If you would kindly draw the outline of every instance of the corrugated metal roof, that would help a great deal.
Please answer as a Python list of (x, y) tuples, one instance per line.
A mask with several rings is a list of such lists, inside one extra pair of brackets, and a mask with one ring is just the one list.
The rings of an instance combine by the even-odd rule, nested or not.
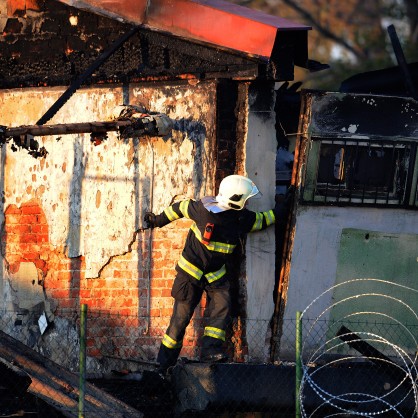
[[(220, 0), (60, 0), (61, 2), (77, 8), (88, 10), (92, 12), (135, 24), (145, 26), (155, 30), (167, 32), (190, 40), (207, 43), (258, 57), (270, 58), (281, 33), (290, 31), (304, 33), (311, 29), (310, 27), (258, 11)], [(307, 36), (302, 36), (298, 38), (296, 47), (302, 50), (301, 56), (307, 56)]]

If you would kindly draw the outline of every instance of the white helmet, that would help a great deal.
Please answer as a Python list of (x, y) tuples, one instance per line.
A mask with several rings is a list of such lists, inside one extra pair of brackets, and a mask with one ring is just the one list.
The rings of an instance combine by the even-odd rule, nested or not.
[(226, 177), (221, 181), (218, 194), (216, 197), (216, 201), (222, 206), (229, 209), (239, 210), (243, 209), (246, 201), (259, 193), (259, 191), (255, 184), (247, 177), (239, 175), (231, 175)]

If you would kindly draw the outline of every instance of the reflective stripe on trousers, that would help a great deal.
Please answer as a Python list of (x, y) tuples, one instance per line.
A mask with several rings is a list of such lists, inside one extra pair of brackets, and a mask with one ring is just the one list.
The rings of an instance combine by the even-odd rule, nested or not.
[(205, 327), (204, 334), (204, 336), (206, 336), (222, 340), (223, 341), (225, 341), (225, 334), (226, 336), (225, 330), (219, 328), (213, 327)]
[(200, 280), (203, 275), (204, 275), (209, 283), (213, 283), (214, 281), (218, 280), (223, 277), (226, 273), (226, 266), (224, 265), (218, 270), (214, 272), (211, 272), (204, 274), (202, 270), (188, 261), (184, 256), (180, 256), (179, 260), (178, 265), (181, 269), (197, 280)]
[[(175, 300), (173, 311), (165, 336), (163, 338), (157, 360), (162, 368), (173, 366), (176, 362), (181, 350), (182, 344), (186, 329), (189, 324), (195, 309), (200, 301), (203, 291), (203, 289), (198, 286), (192, 284), (191, 289), (192, 294), (188, 300)], [(221, 343), (225, 340), (225, 332), (230, 320), (230, 308), (231, 304), (229, 286), (229, 282), (227, 281), (220, 286), (215, 287), (207, 286), (205, 290), (208, 296), (207, 299), (208, 303), (206, 309), (207, 314), (205, 332), (203, 339), (202, 352), (206, 345), (212, 345), (209, 340)]]

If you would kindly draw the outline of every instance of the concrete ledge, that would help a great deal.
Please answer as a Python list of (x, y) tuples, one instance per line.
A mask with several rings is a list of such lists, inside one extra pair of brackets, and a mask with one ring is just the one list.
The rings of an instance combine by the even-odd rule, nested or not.
[[(223, 411), (257, 412), (291, 413), (295, 411), (295, 365), (254, 365), (234, 363), (221, 364), (187, 363), (178, 363), (173, 371), (172, 382), (177, 401), (176, 413), (180, 414), (185, 412), (198, 411), (204, 412)], [(322, 415), (332, 412), (341, 412), (341, 410), (324, 402), (324, 398), (345, 409), (362, 413), (375, 413), (389, 409), (389, 414), (399, 410), (405, 416), (412, 416), (415, 406), (413, 386), (410, 378), (399, 368), (396, 373), (392, 368), (379, 367), (365, 362), (331, 367), (308, 367), (308, 373), (320, 390), (314, 390), (308, 382), (304, 381), (303, 392), (303, 407), (306, 413), (318, 409)]]
[(276, 410), (276, 413), (281, 407), (288, 410), (294, 408), (295, 382), (294, 367), (263, 365), (252, 365), (235, 363), (221, 364), (211, 364), (197, 363), (183, 364), (179, 363), (174, 369), (172, 379), (174, 391), (178, 402), (176, 413), (180, 414), (187, 411), (205, 411), (214, 410), (245, 411)]

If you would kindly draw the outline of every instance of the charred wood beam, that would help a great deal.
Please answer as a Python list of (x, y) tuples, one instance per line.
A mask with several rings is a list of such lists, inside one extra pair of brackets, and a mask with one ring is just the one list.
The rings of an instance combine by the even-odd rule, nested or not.
[(382, 360), (388, 364), (391, 364), (392, 362), (389, 358), (368, 343), (364, 341), (357, 335), (345, 326), (341, 326), (336, 335), (338, 337), (352, 348), (360, 353), (376, 364), (381, 365)]
[(407, 371), (397, 364), (374, 347), (365, 341), (360, 337), (345, 326), (341, 326), (336, 335), (338, 337), (373, 363), (379, 366), (379, 374), (390, 376), (400, 380), (405, 384), (408, 376)]
[[(24, 381), (25, 390), (47, 403), (63, 416), (76, 418), (81, 416), (78, 410), (79, 384), (79, 376), (70, 372), (61, 366), (26, 346), (21, 342), (0, 331), (0, 363), (10, 365), (10, 371), (20, 376), (28, 376), (30, 380)], [(143, 418), (143, 413), (126, 404), (90, 383), (86, 382), (85, 393), (85, 407), (88, 412), (85, 416), (98, 417), (108, 416), (122, 418)]]
[(138, 32), (139, 28), (138, 25), (126, 33), (116, 41), (106, 50), (83, 72), (67, 89), (47, 111), (37, 122), (37, 125), (42, 125), (48, 122), (61, 108), (81, 85), (111, 56), (129, 39)]
[(18, 127), (10, 127), (0, 126), (0, 146), (10, 141), (13, 141), (12, 149), (16, 151), (18, 147), (27, 149), (32, 156), (37, 157), (44, 157), (48, 154), (44, 147), (39, 148), (39, 144), (33, 137), (38, 136), (63, 135), (71, 134), (90, 133), (91, 139), (96, 145), (107, 138), (107, 132), (118, 131), (121, 138), (128, 138), (146, 136), (166, 136), (171, 132), (172, 126), (172, 120), (163, 114), (143, 114), (138, 117), (133, 116), (119, 120), (104, 122), (91, 122), (49, 125), (26, 125)]
[(14, 128), (0, 127), (0, 135), (7, 137), (12, 137), (24, 135), (42, 136), (55, 135), (61, 135), (83, 133), (104, 133), (114, 131), (119, 131), (122, 137), (127, 137), (148, 135), (155, 136), (163, 136), (169, 133), (168, 127), (165, 123), (161, 125), (156, 122), (156, 118), (161, 118), (165, 115), (149, 116), (144, 118), (129, 120), (102, 122), (91, 122), (63, 124), (45, 125), (26, 125)]
[(390, 37), (392, 45), (399, 67), (402, 72), (404, 79), (406, 90), (408, 95), (416, 100), (418, 97), (417, 90), (415, 86), (404, 55), (403, 50), (396, 32), (394, 25), (390, 25), (386, 28)]

